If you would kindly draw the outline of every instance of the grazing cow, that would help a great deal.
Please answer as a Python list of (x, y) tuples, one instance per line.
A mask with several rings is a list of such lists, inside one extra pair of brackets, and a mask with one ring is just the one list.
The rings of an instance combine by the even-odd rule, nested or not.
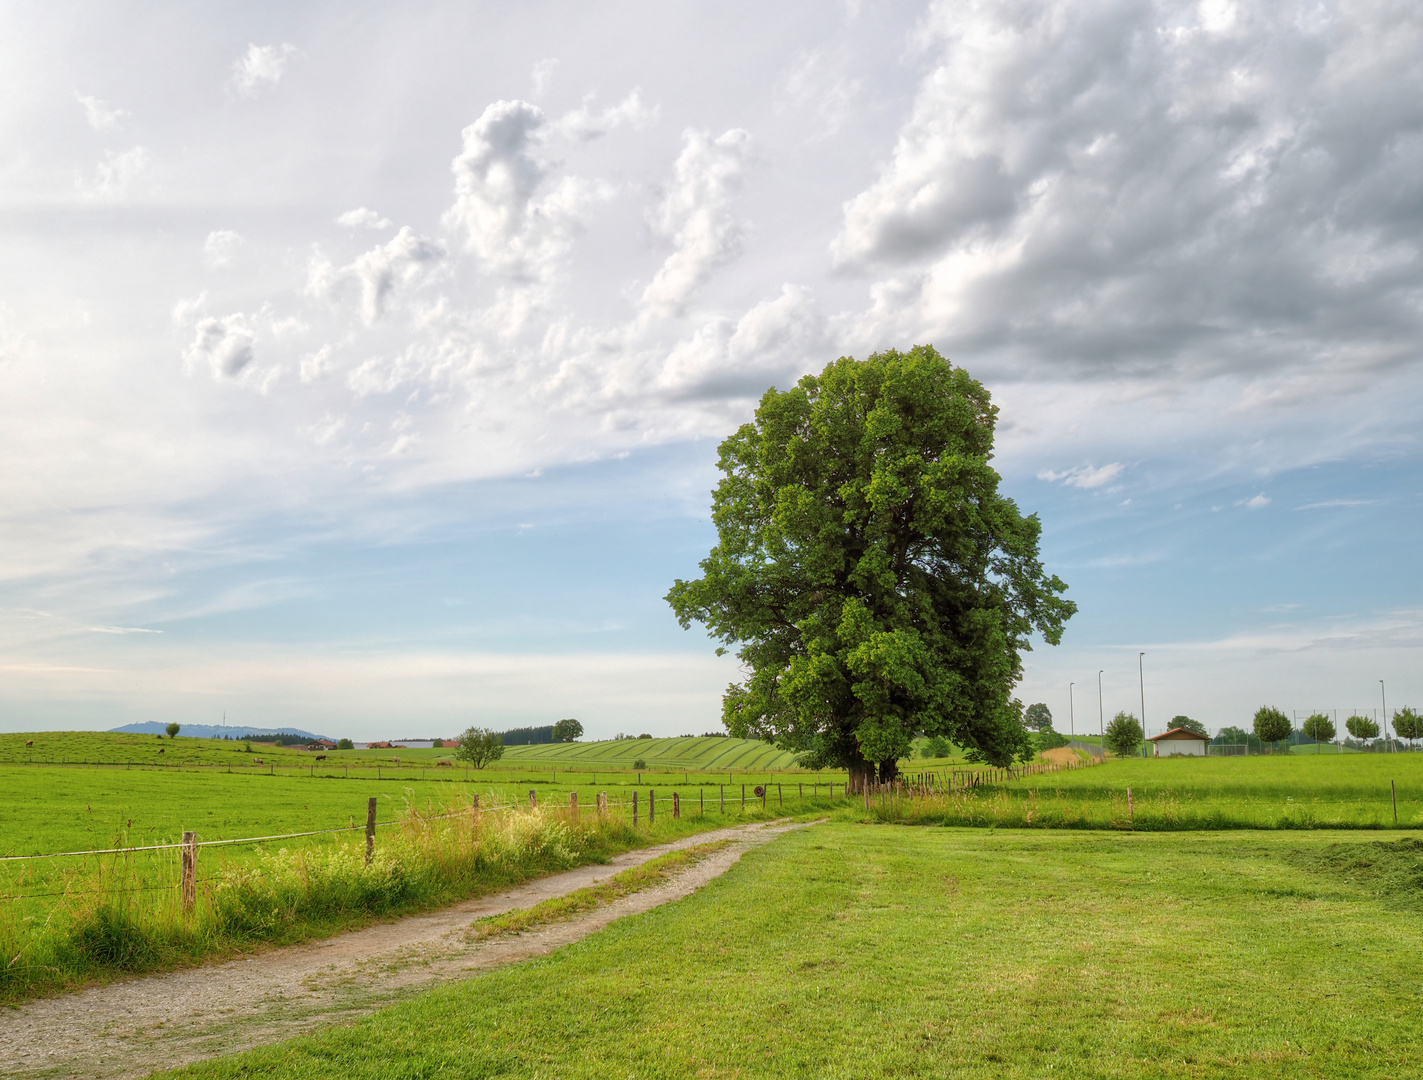
[(32, 747), (33, 745), (33, 740), (27, 740), (25, 744), (26, 747)]
[(165, 753), (167, 749), (163, 748), (160, 748), (159, 753), (160, 755)]
[(437, 767), (451, 767), (452, 763), (444, 760), (440, 760), (435, 763)]
[(326, 754), (322, 754), (316, 756), (314, 760), (319, 762), (326, 760)]
[(259, 766), (265, 764), (261, 758), (256, 758), (252, 761), (254, 765)]
[(398, 757), (393, 757), (392, 759), (393, 763), (398, 764), (400, 763), (400, 758)]

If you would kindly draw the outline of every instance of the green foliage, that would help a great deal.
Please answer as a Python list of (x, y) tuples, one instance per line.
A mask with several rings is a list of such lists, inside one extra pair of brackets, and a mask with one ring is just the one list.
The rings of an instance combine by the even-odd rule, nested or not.
[(1416, 739), (1423, 737), (1423, 718), (1413, 708), (1403, 708), (1393, 713), (1393, 722), (1395, 734), (1399, 737), (1407, 740), (1411, 743)]
[(1209, 736), (1206, 726), (1201, 722), (1184, 715), (1175, 715), (1170, 722), (1170, 728), (1182, 728), (1207, 737)]
[(1301, 729), (1303, 734), (1317, 743), (1327, 743), (1332, 741), (1336, 733), (1335, 726), (1326, 714), (1316, 713), (1307, 718)]
[(949, 741), (941, 736), (931, 736), (926, 741), (920, 752), (923, 759), (948, 758), (952, 752), (952, 746)]
[(925, 345), (906, 352), (886, 351), (864, 361), (842, 358), (784, 392), (767, 390), (753, 419), (722, 443), (712, 509), (720, 543), (701, 564), (702, 578), (676, 582), (666, 597), (684, 628), (696, 619), (737, 654), (751, 674), (725, 692), (723, 716), (731, 735), (764, 737), (803, 755), (807, 763), (892, 774), (919, 731), (952, 739), (972, 759), (1004, 765), (1032, 751), (1012, 694), (1033, 631), (1055, 645), (1076, 606), (1061, 597), (1066, 584), (1044, 572), (1037, 551), (1041, 524), (999, 493), (999, 477), (990, 465), (996, 410), (983, 386)]
[(633, 770), (642, 771), (647, 769), (647, 763), (645, 759), (639, 758), (633, 762)]
[(1118, 712), (1108, 724), (1104, 736), (1107, 749), (1123, 757), (1133, 755), (1141, 745), (1143, 737), (1143, 729), (1135, 716), (1127, 712)]
[(1052, 727), (1052, 715), (1046, 703), (1036, 703), (1028, 706), (1024, 714), (1024, 722), (1025, 726), (1035, 731), (1041, 731)]
[(1069, 739), (1048, 726), (1035, 734), (1034, 741), (1038, 752), (1063, 747), (1069, 745)]
[(458, 738), (458, 745), (454, 752), (454, 757), (477, 769), (481, 769), (491, 762), (502, 758), (504, 750), (500, 734), (491, 730), (471, 726)]
[(652, 739), (652, 735), (645, 733), (637, 735), (637, 739)]
[(1263, 705), (1255, 714), (1253, 720), (1253, 732), (1261, 741), (1275, 744), (1289, 736), (1291, 729), (1290, 721), (1281, 710)]
[(354, 743), (348, 738), (341, 738), (337, 744), (337, 750), (354, 750)]
[(583, 727), (578, 720), (570, 718), (560, 720), (553, 725), (552, 736), (555, 742), (574, 742), (583, 735)]
[(171, 722), (165, 726), (165, 731), (171, 741), (181, 730), (181, 725), (175, 722)]
[(1348, 718), (1345, 725), (1350, 734), (1359, 739), (1366, 740), (1377, 738), (1380, 733), (1380, 726), (1375, 720), (1363, 716), (1355, 715)]

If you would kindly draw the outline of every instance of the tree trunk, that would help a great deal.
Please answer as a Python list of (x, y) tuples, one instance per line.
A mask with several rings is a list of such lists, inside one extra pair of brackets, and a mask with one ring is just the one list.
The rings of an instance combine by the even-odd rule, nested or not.
[(879, 762), (879, 781), (886, 784), (894, 782), (899, 773), (897, 760), (888, 760)]
[(851, 763), (848, 767), (848, 784), (850, 793), (855, 794), (863, 793), (868, 783), (873, 781), (875, 774), (873, 765), (866, 762)]

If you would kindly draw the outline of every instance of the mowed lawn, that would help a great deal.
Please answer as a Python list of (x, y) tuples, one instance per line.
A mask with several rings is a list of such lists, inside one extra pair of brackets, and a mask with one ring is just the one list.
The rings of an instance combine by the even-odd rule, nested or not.
[(1399, 1077), (1423, 1074), (1417, 976), (1423, 938), (1418, 889), (1423, 843), (1411, 838), (1315, 833), (1126, 834), (922, 828), (836, 823), (796, 832), (746, 856), (738, 866), (691, 898), (621, 922), (545, 959), (513, 966), (421, 995), (359, 1023), (179, 1071), (185, 1077), (397, 1078), (432, 1077), (1205, 1077)]

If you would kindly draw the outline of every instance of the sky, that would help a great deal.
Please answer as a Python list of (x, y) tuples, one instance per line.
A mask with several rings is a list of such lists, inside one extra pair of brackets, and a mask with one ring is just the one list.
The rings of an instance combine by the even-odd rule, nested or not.
[(606, 3), (13, 3), (0, 20), (0, 730), (104, 729), (138, 721), (288, 725), (350, 738), (416, 737), (580, 718), (589, 737), (719, 731), (720, 692), (739, 673), (698, 628), (682, 631), (662, 597), (716, 542), (708, 511), (718, 442), (751, 416), (759, 396), (843, 356), (930, 343), (989, 387), (1000, 410), (995, 462), (1008, 494), (1042, 521), (1042, 557), (1080, 607), (1057, 648), (1037, 642), (1018, 693), (1079, 733), (1126, 708), (1159, 732), (1172, 714), (1243, 727), (1263, 703), (1299, 713), (1423, 706), (1423, 443), (1423, 8), (1396, 2)]

